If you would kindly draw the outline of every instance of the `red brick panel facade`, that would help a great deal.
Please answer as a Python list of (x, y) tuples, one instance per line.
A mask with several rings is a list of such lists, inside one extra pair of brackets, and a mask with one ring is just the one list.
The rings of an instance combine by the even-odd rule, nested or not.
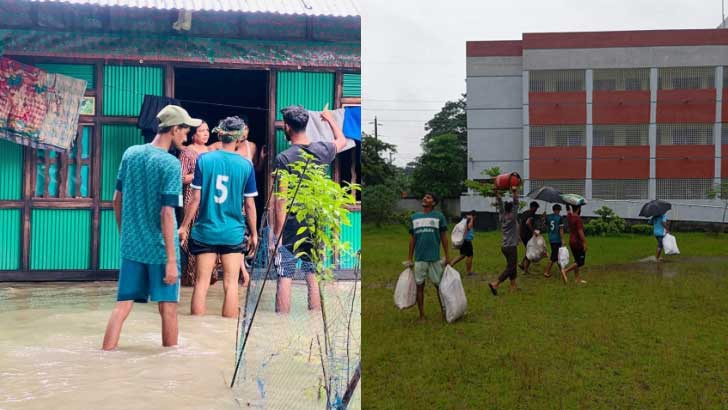
[(658, 145), (656, 148), (656, 178), (672, 178), (676, 179), (685, 178), (714, 178), (715, 152), (715, 147), (712, 145)]
[(529, 93), (529, 120), (531, 125), (573, 125), (586, 124), (586, 92), (581, 91), (577, 92), (533, 92)]
[(644, 124), (649, 123), (650, 117), (650, 91), (593, 91), (593, 124)]
[(586, 179), (586, 147), (582, 146), (575, 147), (530, 147), (530, 179)]
[(592, 179), (649, 179), (649, 156), (650, 150), (649, 146), (611, 146), (607, 147), (592, 147)]
[(711, 123), (715, 122), (716, 102), (715, 104), (716, 93), (715, 89), (686, 90), (681, 89), (677, 90), (658, 90), (657, 99), (657, 108), (656, 119), (657, 123)]

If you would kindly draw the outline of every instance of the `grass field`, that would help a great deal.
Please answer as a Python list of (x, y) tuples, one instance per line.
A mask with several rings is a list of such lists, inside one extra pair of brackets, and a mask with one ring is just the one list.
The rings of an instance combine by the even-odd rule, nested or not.
[[(727, 409), (728, 405), (728, 257), (728, 236), (688, 233), (676, 234), (682, 255), (668, 258), (662, 265), (639, 261), (654, 254), (655, 240), (649, 236), (628, 236), (608, 238), (589, 238), (589, 251), (583, 276), (589, 284), (565, 286), (556, 276), (546, 280), (541, 274), (545, 262), (532, 266), (532, 275), (519, 274), (520, 292), (510, 294), (505, 283), (498, 297), (491, 296), (486, 283), (502, 271), (505, 262), (500, 252), (500, 236), (495, 232), (475, 233), (475, 277), (462, 276), (468, 300), (468, 315), (454, 324), (442, 324), (433, 287), (428, 286), (425, 297), (427, 323), (418, 325), (416, 307), (401, 312), (393, 305), (393, 289), (407, 254), (407, 232), (400, 226), (377, 228), (364, 225), (362, 348), (365, 369), (363, 409)], [(465, 271), (464, 260), (456, 268)], [(525, 250), (519, 247), (519, 258)]]

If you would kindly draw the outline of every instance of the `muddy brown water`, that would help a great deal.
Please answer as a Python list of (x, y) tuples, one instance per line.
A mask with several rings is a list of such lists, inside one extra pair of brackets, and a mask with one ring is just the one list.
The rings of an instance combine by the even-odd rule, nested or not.
[[(110, 353), (100, 350), (106, 323), (115, 300), (116, 284), (107, 282), (78, 284), (0, 284), (0, 410), (29, 409), (251, 409), (323, 409), (327, 406), (321, 388), (321, 358), (312, 347), (312, 336), (322, 328), (321, 315), (309, 312), (303, 308), (286, 317), (273, 313), (272, 303), (275, 286), (268, 287), (252, 330), (239, 383), (233, 390), (229, 387), (234, 368), (237, 320), (219, 317), (223, 297), (221, 282), (210, 288), (205, 317), (189, 316), (191, 288), (183, 288), (181, 294), (179, 324), (179, 347), (165, 348), (161, 347), (160, 320), (156, 304), (136, 304), (124, 326), (118, 350)], [(305, 297), (305, 287), (294, 285), (294, 306)], [(360, 395), (357, 390), (350, 408), (361, 409)], [(360, 318), (357, 314), (354, 323), (355, 336), (360, 334)], [(351, 281), (341, 286), (351, 287)]]

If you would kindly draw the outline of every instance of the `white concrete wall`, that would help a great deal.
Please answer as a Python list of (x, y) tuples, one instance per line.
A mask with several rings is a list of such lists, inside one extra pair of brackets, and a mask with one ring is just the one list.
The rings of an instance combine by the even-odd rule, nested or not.
[(496, 166), (506, 171), (522, 172), (523, 152), (522, 140), (523, 120), (522, 89), (522, 57), (476, 57), (467, 59), (467, 115), (468, 137), (468, 179), (482, 178), (482, 171)]
[[(722, 222), (724, 210), (726, 203), (718, 200), (703, 200), (699, 201), (674, 201), (672, 209), (668, 214), (668, 219), (701, 222)], [(593, 212), (603, 206), (607, 206), (622, 218), (631, 219), (646, 219), (639, 216), (639, 211), (646, 201), (616, 201), (594, 200), (582, 208), (582, 215), (588, 217), (598, 216)], [(496, 212), (495, 208), (490, 204), (495, 200), (475, 195), (462, 195), (460, 209), (475, 209), (481, 212)], [(552, 204), (539, 201), (541, 206), (539, 210), (541, 213), (545, 208), (550, 214)], [(529, 198), (521, 198), (522, 201), (531, 202)]]
[(709, 66), (721, 66), (728, 65), (728, 46), (671, 46), (667, 47), (635, 47), (613, 48), (563, 49), (523, 49), (523, 62), (525, 70), (570, 69), (625, 68), (650, 67)]

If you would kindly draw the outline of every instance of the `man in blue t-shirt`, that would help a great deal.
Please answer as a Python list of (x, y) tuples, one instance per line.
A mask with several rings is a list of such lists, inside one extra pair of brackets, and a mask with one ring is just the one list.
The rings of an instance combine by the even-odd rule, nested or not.
[(649, 224), (653, 225), (653, 232), (655, 237), (657, 241), (657, 245), (656, 258), (657, 262), (661, 262), (663, 260), (661, 256), (663, 249), (663, 240), (665, 235), (669, 234), (668, 223), (666, 213), (661, 215), (654, 216), (649, 220)]
[(212, 131), (217, 133), (222, 143), (222, 149), (203, 154), (198, 158), (191, 187), (193, 191), (191, 202), (179, 232), (181, 241), (187, 240), (186, 232), (199, 207), (199, 214), (190, 234), (189, 243), (189, 251), (197, 257), (197, 280), (193, 291), (191, 311), (192, 315), (205, 315), (206, 296), (212, 272), (218, 255), (221, 256), (224, 274), (223, 282), (225, 295), (222, 311), (222, 317), (238, 317), (238, 281), (245, 243), (246, 226), (250, 230), (249, 251), (254, 252), (258, 244), (256, 207), (254, 198), (258, 195), (256, 185), (254, 169), (252, 163), (235, 152), (236, 142), (243, 134), (245, 124), (239, 117), (227, 117)]
[(553, 212), (552, 214), (548, 215), (546, 219), (549, 239), (551, 247), (551, 251), (550, 260), (544, 274), (545, 277), (551, 277), (551, 270), (554, 263), (558, 261), (558, 253), (563, 243), (564, 227), (562, 216), (560, 214), (561, 208), (561, 204), (554, 204), (552, 208)]
[(168, 104), (157, 115), (160, 129), (150, 144), (132, 146), (124, 152), (119, 169), (113, 203), (117, 225), (120, 231), (121, 264), (118, 283), (117, 302), (108, 323), (103, 342), (103, 350), (111, 350), (117, 347), (122, 327), (135, 302), (145, 303), (149, 300), (159, 303), (159, 310), (162, 320), (162, 342), (164, 347), (177, 345), (178, 336), (177, 305), (179, 298), (179, 257), (174, 208), (182, 206), (181, 192), (182, 188), (181, 166), (178, 160), (167, 152), (172, 145), (180, 146), (187, 136), (190, 127), (198, 127), (201, 123), (200, 119), (192, 119), (182, 107)]

